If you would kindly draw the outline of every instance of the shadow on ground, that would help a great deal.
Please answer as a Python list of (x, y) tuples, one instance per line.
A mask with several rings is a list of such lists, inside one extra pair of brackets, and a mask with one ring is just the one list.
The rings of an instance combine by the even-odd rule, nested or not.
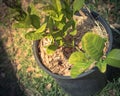
[(3, 39), (1, 39), (1, 33), (0, 36), (0, 96), (24, 96), (24, 91), (22, 85), (20, 85), (19, 81), (16, 75), (16, 73), (14, 69), (13, 65), (10, 59), (8, 53), (7, 55), (6, 49), (3, 42)]

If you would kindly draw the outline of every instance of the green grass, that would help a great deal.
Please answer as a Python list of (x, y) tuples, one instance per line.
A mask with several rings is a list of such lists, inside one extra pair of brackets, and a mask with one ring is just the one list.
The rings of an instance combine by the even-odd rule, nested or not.
[(120, 78), (117, 80), (112, 82), (108, 82), (108, 83), (104, 89), (97, 95), (95, 96), (120, 96)]
[[(18, 64), (18, 69), (17, 73), (20, 79), (20, 81), (24, 86), (27, 91), (27, 94), (32, 93), (32, 96), (39, 96), (40, 93), (43, 96), (66, 96), (65, 94), (58, 86), (51, 76), (47, 75), (46, 73), (42, 71), (36, 63), (33, 56), (32, 47), (32, 41), (27, 41), (29, 40), (24, 39), (24, 36), (25, 30), (22, 30), (22, 28), (20, 33), (20, 30), (15, 33), (13, 37), (14, 42), (14, 46), (12, 47), (15, 47), (13, 59), (15, 59)], [(46, 85), (51, 85), (50, 88), (45, 88), (48, 86)]]

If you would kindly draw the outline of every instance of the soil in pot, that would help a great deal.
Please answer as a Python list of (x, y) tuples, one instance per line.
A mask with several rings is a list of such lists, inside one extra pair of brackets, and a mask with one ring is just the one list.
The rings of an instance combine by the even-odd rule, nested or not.
[[(70, 70), (72, 66), (72, 65), (68, 63), (68, 59), (72, 53), (72, 52), (76, 51), (76, 48), (68, 47), (60, 47), (52, 54), (51, 55), (47, 54), (45, 46), (48, 46), (51, 42), (51, 40), (47, 38), (42, 38), (40, 42), (38, 47), (39, 47), (40, 52), (39, 53), (40, 56), (43, 64), (49, 69), (52, 73), (64, 76), (70, 76)], [(81, 42), (80, 42), (83, 35), (87, 32), (93, 32), (100, 35), (101, 36), (105, 38), (108, 38), (108, 39), (105, 44), (105, 48), (104, 48), (103, 52), (105, 55), (109, 46), (109, 42), (108, 41), (109, 39), (107, 33), (103, 26), (98, 22), (96, 21), (94, 22), (94, 20), (88, 16), (86, 15), (79, 15), (81, 16), (75, 15), (74, 18), (77, 22), (77, 33), (73, 38), (71, 35), (67, 35), (65, 39), (65, 41), (70, 42), (68, 43), (72, 43), (71, 39), (74, 39), (75, 42), (74, 42), (79, 49), (82, 50)], [(97, 24), (95, 23), (96, 22), (97, 22)]]

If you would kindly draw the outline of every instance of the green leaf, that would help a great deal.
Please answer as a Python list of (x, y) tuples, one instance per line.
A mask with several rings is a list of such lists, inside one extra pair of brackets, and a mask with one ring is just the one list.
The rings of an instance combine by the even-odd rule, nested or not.
[(66, 24), (61, 22), (60, 24), (60, 21), (57, 25), (58, 29), (62, 30), (65, 25)]
[(29, 5), (27, 9), (28, 14), (31, 14), (31, 9)]
[(111, 66), (120, 68), (120, 49), (113, 49), (112, 51), (108, 53), (107, 58), (105, 60), (106, 63)]
[(94, 61), (92, 60), (88, 60), (86, 57), (85, 53), (81, 52), (82, 51), (78, 52), (77, 51), (73, 53), (72, 53), (68, 61), (69, 61), (70, 64), (74, 64), (73, 65), (71, 69), (71, 75), (73, 78), (76, 77), (87, 70)]
[(50, 18), (46, 21), (48, 21), (47, 24), (47, 25), (49, 29), (50, 33), (53, 32), (53, 28), (54, 26), (52, 18)]
[(86, 0), (74, 0), (73, 5), (73, 12), (79, 11), (83, 6), (85, 1)]
[(75, 31), (70, 32), (70, 35), (75, 36), (77, 34), (77, 30), (73, 30)]
[(103, 54), (103, 50), (105, 41), (105, 39), (96, 34), (92, 33), (93, 32), (89, 32), (85, 34), (82, 39), (82, 47), (83, 49), (88, 55), (89, 56), (93, 59), (97, 60), (98, 61)]
[(104, 73), (106, 71), (107, 63), (105, 62), (98, 62), (96, 65), (101, 72)]
[(63, 30), (64, 32), (68, 30), (69, 30), (70, 27), (74, 25), (75, 22), (73, 20), (69, 20), (65, 25), (63, 28)]
[(29, 32), (30, 33), (25, 34), (25, 38), (31, 40), (38, 40), (42, 38), (43, 38), (44, 33), (37, 33), (34, 31), (33, 31)]
[(44, 10), (46, 13), (51, 15), (52, 16), (58, 15), (57, 14), (54, 10), (50, 9), (44, 9)]
[(31, 21), (31, 23), (37, 30), (40, 26), (40, 18), (36, 15), (30, 15)]
[(60, 1), (62, 0), (55, 0), (55, 2), (58, 12), (61, 12), (62, 6), (61, 7), (61, 2)]
[(36, 30), (36, 33), (40, 33), (45, 31), (47, 24), (48, 23), (44, 23), (40, 28)]
[(61, 14), (58, 16), (59, 15), (53, 16), (52, 15), (53, 20), (57, 21), (61, 21), (64, 15), (65, 14)]
[(47, 53), (49, 54), (53, 54), (58, 47), (55, 45), (51, 45), (47, 47)]
[(14, 23), (12, 26), (12, 27), (17, 28), (28, 28), (25, 24), (24, 22), (20, 22), (18, 23)]
[(32, 2), (29, 7), (31, 8), (30, 13), (31, 15), (35, 14), (35, 15), (39, 16), (39, 11), (38, 11), (36, 7), (35, 9), (35, 6)]
[(62, 32), (60, 31), (53, 31), (52, 33), (53, 37), (57, 40), (62, 39)]
[(91, 64), (92, 63), (87, 63), (79, 62), (80, 61), (76, 62), (75, 63), (72, 67), (71, 70), (71, 77), (74, 78), (81, 74), (82, 73), (87, 69), (88, 69)]
[(76, 52), (78, 51), (74, 52), (73, 52), (70, 57), (69, 60), (70, 65), (71, 64), (75, 64), (77, 62), (85, 62), (86, 61), (86, 57), (84, 53), (80, 51), (81, 52)]

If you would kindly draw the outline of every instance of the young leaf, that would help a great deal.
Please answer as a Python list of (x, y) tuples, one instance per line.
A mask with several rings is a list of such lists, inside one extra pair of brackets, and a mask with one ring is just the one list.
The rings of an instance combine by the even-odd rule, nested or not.
[(97, 60), (98, 61), (103, 54), (103, 50), (105, 41), (105, 39), (96, 34), (92, 33), (93, 32), (89, 32), (85, 34), (82, 39), (82, 47), (85, 52), (93, 59)]
[(52, 44), (53, 45), (48, 46), (47, 49), (47, 53), (49, 54), (53, 54), (58, 47), (57, 46)]
[(61, 4), (61, 0), (55, 0), (55, 2), (58, 12), (61, 12), (62, 8)]
[(96, 65), (101, 72), (104, 73), (106, 71), (107, 63), (105, 62), (98, 62)]
[(48, 23), (44, 23), (40, 28), (36, 30), (36, 33), (40, 33), (44, 31), (45, 31), (47, 24)]
[(74, 0), (73, 5), (73, 12), (79, 11), (82, 7), (83, 7), (84, 3), (85, 0)]
[(74, 31), (70, 32), (70, 35), (75, 36), (77, 34), (77, 30), (72, 30)]
[(34, 31), (30, 32), (29, 33), (25, 34), (25, 38), (31, 40), (38, 40), (42, 38), (44, 34), (45, 33), (37, 33)]
[(58, 16), (59, 15), (53, 16), (52, 15), (53, 20), (57, 21), (61, 21), (64, 15), (65, 14), (61, 14)]
[(40, 26), (40, 18), (36, 15), (30, 15), (31, 21), (31, 23), (37, 30)]
[(77, 62), (85, 62), (87, 60), (84, 53), (80, 51), (81, 52), (75, 51), (77, 52), (73, 52), (70, 57), (68, 62), (71, 64), (75, 64)]
[(105, 60), (106, 63), (111, 66), (120, 68), (120, 49), (113, 49), (109, 54), (108, 52), (107, 58)]
[(58, 29), (62, 30), (65, 25), (66, 24), (61, 22), (60, 24), (60, 21), (57, 25)]

